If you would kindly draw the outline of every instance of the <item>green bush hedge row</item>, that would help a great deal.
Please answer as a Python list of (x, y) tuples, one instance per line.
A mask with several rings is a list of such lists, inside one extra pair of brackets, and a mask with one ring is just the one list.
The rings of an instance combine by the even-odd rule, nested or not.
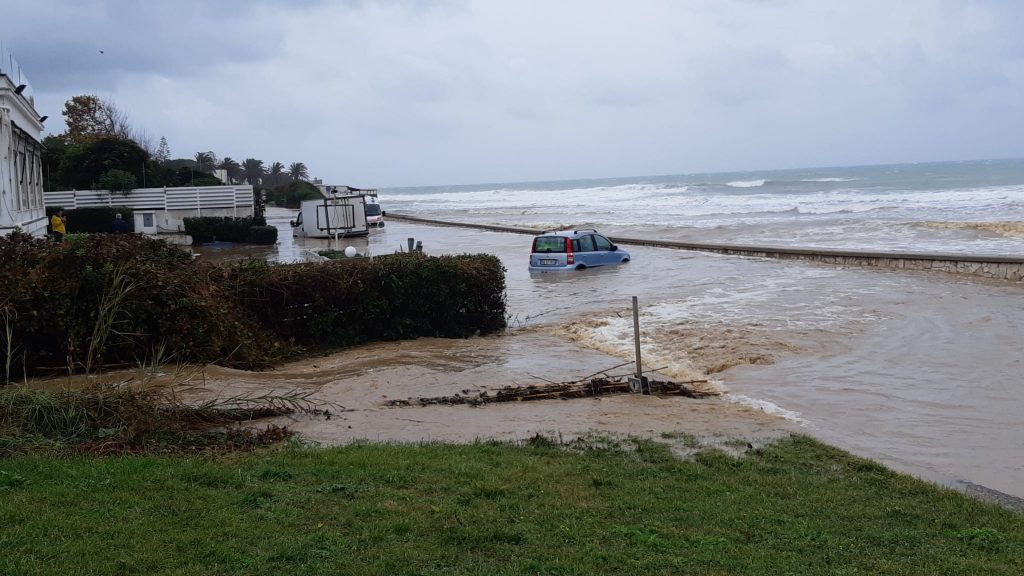
[[(108, 233), (112, 231), (111, 225), (116, 215), (120, 213), (129, 226), (129, 230), (134, 230), (133, 209), (123, 206), (115, 206), (111, 207), (95, 207), (72, 209), (65, 209), (64, 214), (67, 219), (67, 233)], [(47, 207), (46, 214), (48, 219), (62, 208), (58, 207)]]
[(252, 226), (249, 230), (249, 234), (248, 243), (260, 245), (272, 245), (276, 243), (278, 236), (278, 229), (274, 226), (264, 225), (266, 226)]
[(366, 259), (285, 265), (274, 265), (255, 261), (236, 266), (230, 276), (231, 290), (250, 317), (282, 339), (311, 347), (337, 347), (368, 341), (404, 339), (423, 336), (462, 337), (493, 331), (505, 327), (504, 269), (497, 256), (477, 255), (430, 257), (417, 252)]
[(17, 233), (0, 239), (0, 343), (0, 383), (30, 375), (80, 370), (87, 364), (106, 368), (129, 365), (161, 355), (174, 361), (207, 362), (248, 369), (266, 368), (287, 358), (361, 342), (427, 336), (460, 337), (497, 330), (505, 326), (504, 271), (499, 260), (489, 255), (430, 257), (415, 253), (356, 260), (306, 264), (239, 263), (224, 265), (192, 260), (189, 254), (163, 241), (139, 235), (83, 235), (59, 245)]
[[(265, 217), (187, 217), (183, 219), (186, 233), (192, 236), (194, 245), (217, 241), (241, 243), (249, 243), (253, 235), (251, 231), (252, 227), (266, 227)], [(277, 237), (275, 229), (273, 242), (265, 242), (270, 233), (266, 231), (257, 232), (255, 237), (261, 240), (260, 244), (273, 244)]]

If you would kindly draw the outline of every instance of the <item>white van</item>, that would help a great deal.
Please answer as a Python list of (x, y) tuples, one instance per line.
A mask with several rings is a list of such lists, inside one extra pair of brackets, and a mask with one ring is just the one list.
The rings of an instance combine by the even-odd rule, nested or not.
[(376, 196), (367, 196), (366, 201), (366, 217), (368, 226), (372, 228), (380, 228), (384, 227), (384, 213), (381, 206), (377, 200)]
[(303, 201), (300, 206), (300, 211), (296, 219), (291, 222), (294, 237), (335, 238), (368, 235), (366, 196), (359, 194), (334, 196), (330, 198)]

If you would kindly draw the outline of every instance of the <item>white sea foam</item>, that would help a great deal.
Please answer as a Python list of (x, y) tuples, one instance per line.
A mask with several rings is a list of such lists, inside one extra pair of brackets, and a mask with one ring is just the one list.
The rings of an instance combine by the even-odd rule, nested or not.
[[(599, 229), (611, 227), (714, 228), (743, 228), (753, 233), (756, 226), (787, 226), (795, 232), (788, 236), (780, 232), (781, 244), (790, 244), (799, 236), (822, 239), (824, 247), (844, 245), (882, 249), (894, 246), (894, 225), (925, 221), (968, 222), (1024, 220), (1024, 184), (934, 189), (884, 187), (866, 178), (808, 178), (804, 180), (841, 183), (833, 189), (810, 190), (796, 178), (787, 181), (762, 179), (736, 180), (725, 184), (685, 182), (640, 182), (586, 187), (586, 181), (568, 182), (565, 188), (504, 186), (477, 190), (436, 188), (422, 191), (400, 190), (382, 193), (382, 201), (390, 211), (416, 213), (424, 216), (481, 223), (514, 225), (543, 228), (550, 222), (582, 222)], [(900, 236), (899, 249), (934, 248), (925, 242), (941, 238), (918, 226)], [(969, 239), (972, 246), (992, 246), (996, 252), (1020, 251), (1018, 239), (993, 235)], [(844, 225), (853, 234), (842, 237), (808, 234), (803, 231)], [(957, 251), (954, 246), (942, 251)], [(755, 237), (742, 241), (760, 241)], [(1017, 242), (1016, 249), (1007, 242)]]
[(777, 192), (739, 193), (743, 186), (730, 186), (738, 191), (732, 194), (708, 189), (666, 188), (662, 186), (639, 184), (634, 185), (556, 190), (489, 190), (464, 192), (404, 193), (387, 194), (388, 209), (422, 212), (437, 212), (524, 215), (534, 214), (548, 216), (566, 214), (586, 215), (585, 219), (604, 224), (605, 219), (591, 216), (615, 217), (619, 222), (666, 224), (697, 218), (704, 219), (727, 216), (777, 215), (793, 211), (795, 215), (820, 215), (865, 213), (884, 210), (911, 221), (951, 219), (950, 215), (977, 220), (1024, 213), (1024, 186), (973, 188), (946, 190), (865, 190), (846, 188), (811, 193), (781, 189)]
[(726, 186), (737, 188), (743, 188), (760, 187), (766, 184), (767, 180), (763, 179), (758, 179), (754, 180), (749, 180), (743, 181), (741, 180), (728, 182)]
[(728, 393), (723, 397), (730, 402), (756, 409), (768, 414), (778, 416), (788, 421), (796, 423), (805, 427), (808, 423), (799, 412), (788, 410), (768, 401), (752, 398), (744, 395)]

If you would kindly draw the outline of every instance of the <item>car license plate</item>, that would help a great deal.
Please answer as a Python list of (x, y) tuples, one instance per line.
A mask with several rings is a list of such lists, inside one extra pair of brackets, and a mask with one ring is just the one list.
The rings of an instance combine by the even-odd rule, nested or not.
[(541, 259), (540, 261), (541, 265), (555, 265), (557, 264), (557, 260), (555, 259)]

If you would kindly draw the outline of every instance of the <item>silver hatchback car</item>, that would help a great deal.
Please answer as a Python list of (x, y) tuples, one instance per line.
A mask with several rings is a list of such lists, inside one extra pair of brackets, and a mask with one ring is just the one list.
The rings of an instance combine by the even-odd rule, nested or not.
[(630, 260), (630, 254), (620, 249), (609, 240), (593, 229), (550, 231), (534, 237), (529, 268), (531, 272), (574, 270), (626, 262)]

